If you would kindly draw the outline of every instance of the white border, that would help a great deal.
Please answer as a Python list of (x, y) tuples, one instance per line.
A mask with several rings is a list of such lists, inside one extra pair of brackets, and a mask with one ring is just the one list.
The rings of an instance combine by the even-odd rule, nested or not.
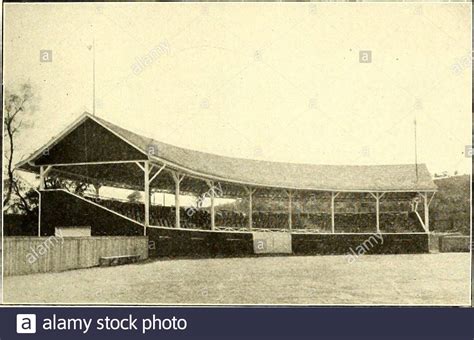
[[(205, 304), (201, 305), (195, 304), (143, 304), (139, 305), (133, 304), (88, 304), (80, 303), (73, 305), (64, 304), (56, 305), (20, 304), (15, 305), (11, 304), (4, 304), (3, 290), (4, 286), (3, 275), (4, 262), (3, 241), (3, 208), (2, 210), (2, 229), (1, 233), (2, 239), (2, 252), (1, 295), (2, 299), (0, 302), (0, 308), (15, 308), (18, 306), (34, 306), (40, 308), (45, 308), (64, 307), (81, 308), (87, 306), (93, 308), (114, 307), (131, 306), (145, 308), (163, 308), (176, 307), (174, 308), (200, 307), (237, 308), (242, 307), (261, 308), (266, 306), (297, 307), (340, 306), (358, 306), (362, 307), (391, 306), (403, 307), (410, 306), (459, 306), (451, 304), (349, 304), (308, 304), (304, 305), (300, 304), (269, 304), (255, 305), (237, 304), (233, 305), (217, 304)], [(319, 6), (325, 5), (332, 6), (344, 5), (363, 6), (360, 4), (400, 4), (403, 6), (431, 4), (436, 4), (440, 6), (447, 5), (453, 5), (470, 4), (471, 24), (471, 42), (472, 44), (474, 26), (472, 24), (473, 15), (472, 11), (473, 7), (471, 1), (459, 2), (444, 2), (438, 1), (422, 2), (412, 1), (408, 2), (396, 1), (387, 3), (382, 1), (375, 1), (371, 2), (361, 2), (353, 3), (349, 2), (339, 3), (327, 2), (309, 3), (306, 5), (312, 5), (316, 4)], [(470, 198), (471, 202), (470, 211), (470, 238), (471, 242), (470, 257), (470, 267), (471, 267), (469, 298), (472, 302), (466, 307), (471, 307), (474, 302), (472, 299), (472, 290), (473, 286), (472, 277), (473, 272), (472, 263), (472, 255), (473, 251), (472, 246), (473, 237), (472, 226), (472, 161), (470, 177), (471, 182), (470, 189)], [(2, 19), (2, 43), (4, 42), (3, 33), (5, 30), (5, 21), (3, 17), (3, 6), (1, 15)], [(3, 51), (5, 44), (3, 44), (2, 55), (2, 66), (5, 65), (5, 55)], [(5, 88), (3, 85), (3, 101), (2, 105), (4, 106), (5, 96)], [(125, 2), (115, 5), (130, 4), (138, 4), (130, 2)], [(4, 129), (4, 122), (2, 118), (2, 132)], [(106, 4), (112, 6), (116, 3), (111, 2)], [(4, 147), (4, 136), (2, 136), (2, 144)], [(29, 4), (44, 5), (40, 3), (31, 3)], [(471, 45), (471, 51), (474, 51), (474, 47)], [(2, 180), (2, 194), (4, 188)], [(144, 1), (144, 4), (153, 3)], [(471, 79), (471, 87), (473, 86), (472, 82), (474, 79)], [(2, 153), (2, 166), (3, 164), (3, 151)], [(228, 3), (236, 3), (238, 2), (232, 1)], [(471, 96), (471, 104), (474, 100)], [(184, 1), (183, 6), (188, 3)], [(473, 67), (471, 62), (471, 72)], [(279, 4), (282, 6), (285, 2)], [(471, 117), (471, 126), (472, 124), (472, 115)], [(191, 4), (198, 4), (194, 3), (189, 2)], [(4, 71), (2, 71), (3, 75), (4, 78)]]

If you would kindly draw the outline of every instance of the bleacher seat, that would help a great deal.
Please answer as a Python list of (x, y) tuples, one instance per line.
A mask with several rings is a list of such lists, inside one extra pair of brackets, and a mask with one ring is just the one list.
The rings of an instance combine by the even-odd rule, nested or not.
[[(349, 232), (354, 233), (373, 232), (376, 224), (376, 218), (375, 213), (342, 213), (338, 212), (335, 216), (336, 232)], [(381, 212), (380, 217), (380, 229), (384, 232), (397, 232), (424, 231), (416, 215), (410, 212)], [(330, 213), (296, 213), (292, 215), (292, 229), (303, 231), (304, 229), (320, 232), (331, 232), (331, 217)], [(144, 219), (144, 205), (140, 202), (126, 202), (118, 200), (90, 197), (90, 200), (107, 208), (142, 223)], [(257, 230), (288, 230), (288, 214), (280, 212), (256, 211), (252, 215), (253, 228)], [(217, 210), (215, 217), (216, 226), (229, 229), (248, 229), (248, 216), (243, 213), (226, 210)], [(211, 217), (209, 211), (204, 209), (196, 210), (190, 217), (184, 207), (180, 209), (181, 227), (191, 229), (210, 229)], [(175, 211), (173, 207), (151, 205), (150, 210), (150, 224), (168, 227), (175, 227)]]

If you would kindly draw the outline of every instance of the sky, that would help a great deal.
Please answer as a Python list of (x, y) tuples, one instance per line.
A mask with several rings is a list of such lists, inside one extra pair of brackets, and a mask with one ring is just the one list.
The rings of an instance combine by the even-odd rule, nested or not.
[[(26, 81), (31, 83), (38, 98), (34, 126), (20, 136), (19, 157), (25, 157), (61, 131), (84, 111), (92, 112), (93, 92), (92, 78), (93, 40), (96, 60), (96, 114), (120, 126), (164, 142), (187, 148), (235, 157), (301, 163), (330, 164), (391, 164), (414, 163), (414, 118), (417, 122), (418, 161), (427, 165), (432, 174), (443, 172), (471, 173), (471, 159), (465, 156), (466, 146), (471, 145), (471, 6), (464, 3), (423, 4), (375, 3), (154, 3), (150, 4), (96, 3), (68, 4), (5, 4), (4, 59), (4, 84), (10, 89)], [(41, 62), (40, 51), (52, 51), (52, 62)], [(371, 62), (362, 63), (360, 57), (366, 50), (371, 53)]]

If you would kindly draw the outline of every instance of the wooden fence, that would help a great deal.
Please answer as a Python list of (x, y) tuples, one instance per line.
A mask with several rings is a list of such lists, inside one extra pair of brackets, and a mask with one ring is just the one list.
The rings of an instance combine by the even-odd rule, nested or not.
[(447, 235), (439, 238), (439, 252), (470, 252), (470, 237), (461, 235)]
[(148, 258), (148, 238), (141, 236), (124, 237), (120, 236), (82, 237), (4, 237), (4, 276), (32, 274), (34, 273), (57, 272), (74, 269), (93, 267), (99, 265), (99, 257), (127, 255), (140, 255), (140, 259), (144, 260)]

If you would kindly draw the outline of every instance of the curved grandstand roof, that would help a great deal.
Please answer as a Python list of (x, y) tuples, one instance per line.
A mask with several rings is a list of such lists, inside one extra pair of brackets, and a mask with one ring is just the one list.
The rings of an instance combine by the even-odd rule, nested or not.
[[(28, 170), (38, 166), (37, 162), (41, 155), (43, 150), (60, 143), (63, 138), (87, 120), (93, 121), (124, 141), (145, 157), (153, 161), (166, 164), (168, 168), (178, 170), (193, 176), (252, 186), (321, 191), (346, 191), (351, 192), (366, 191), (435, 191), (436, 187), (425, 164), (418, 164), (418, 177), (415, 164), (385, 165), (322, 165), (275, 162), (228, 157), (182, 148), (158, 141), (129, 131), (101, 118), (85, 113), (76, 123), (24, 161), (17, 166), (21, 169)], [(149, 153), (151, 147), (154, 153)]]

